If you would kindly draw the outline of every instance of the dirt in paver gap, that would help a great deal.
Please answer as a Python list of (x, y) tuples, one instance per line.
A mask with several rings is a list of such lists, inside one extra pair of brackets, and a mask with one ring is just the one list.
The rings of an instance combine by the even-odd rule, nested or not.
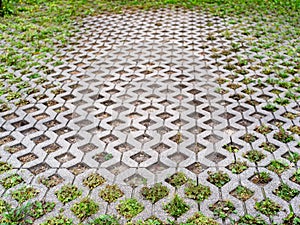
[[(162, 9), (157, 11), (137, 12), (125, 14), (84, 18), (80, 31), (75, 33), (67, 47), (57, 49), (63, 54), (62, 65), (52, 66), (46, 80), (39, 80), (38, 85), (43, 94), (28, 94), (29, 103), (1, 113), (1, 161), (8, 162), (18, 172), (25, 183), (35, 188), (22, 188), (9, 179), (3, 180), (11, 166), (0, 164), (0, 172), (5, 173), (0, 184), (11, 182), (16, 189), (0, 191), (5, 201), (11, 201), (10, 196), (20, 202), (26, 201), (19, 194), (28, 193), (28, 198), (43, 198), (58, 205), (53, 209), (58, 213), (61, 207), (76, 222), (89, 217), (90, 213), (122, 215), (121, 224), (139, 214), (138, 218), (158, 217), (162, 220), (173, 218), (184, 221), (200, 209), (206, 215), (214, 218), (220, 223), (228, 224), (230, 220), (250, 221), (261, 224), (274, 222), (280, 223), (293, 211), (299, 213), (298, 197), (300, 177), (297, 165), (299, 158), (299, 117), (300, 113), (299, 98), (299, 39), (288, 23), (281, 27), (271, 17), (269, 22), (257, 21), (255, 17), (247, 19), (221, 18), (196, 10)], [(139, 193), (141, 187), (161, 182), (164, 187), (156, 186), (169, 194), (167, 199), (152, 205)], [(82, 207), (88, 205), (94, 209), (89, 212), (80, 212), (80, 206), (64, 204), (89, 193), (91, 199), (81, 199)], [(105, 189), (105, 196), (117, 202), (108, 205), (98, 192)], [(82, 181), (94, 172), (100, 174), (92, 176), (91, 184)], [(6, 93), (0, 99), (18, 98), (11, 93)], [(295, 216), (291, 214), (284, 224), (291, 224)], [(132, 214), (126, 214), (127, 207), (134, 207)], [(53, 206), (43, 204), (44, 213)], [(173, 204), (180, 208), (179, 212), (172, 211)], [(139, 199), (122, 201), (124, 196)], [(37, 223), (45, 220), (30, 216)], [(261, 217), (242, 216), (248, 213), (255, 216), (261, 213)], [(193, 219), (205, 218), (198, 214)], [(193, 187), (188, 179), (196, 181)], [(118, 184), (118, 188), (107, 184)], [(72, 183), (76, 186), (63, 186)], [(289, 42), (283, 40), (289, 36)], [(150, 188), (147, 193), (152, 194)]]

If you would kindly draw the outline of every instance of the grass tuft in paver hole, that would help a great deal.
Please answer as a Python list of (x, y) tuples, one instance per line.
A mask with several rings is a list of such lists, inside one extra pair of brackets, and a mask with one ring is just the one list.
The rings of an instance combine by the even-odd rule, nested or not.
[(106, 187), (99, 192), (99, 196), (104, 200), (109, 203), (115, 202), (118, 198), (122, 197), (124, 194), (121, 190), (117, 185), (106, 185)]
[(131, 199), (126, 199), (121, 201), (120, 203), (116, 208), (120, 215), (124, 216), (127, 220), (131, 220), (132, 218), (136, 216), (144, 210), (144, 206), (137, 201), (136, 199), (130, 198)]
[(286, 184), (284, 183), (282, 184), (281, 184), (278, 188), (274, 190), (274, 193), (281, 198), (287, 201), (289, 201), (293, 198), (299, 194), (299, 190), (295, 189), (293, 189)]
[(151, 217), (143, 221), (141, 220), (139, 220), (135, 222), (129, 222), (125, 225), (167, 225), (167, 224), (163, 222), (159, 219), (155, 217)]
[(84, 220), (90, 216), (94, 214), (98, 211), (99, 207), (99, 205), (94, 202), (94, 201), (87, 197), (86, 197), (79, 202), (74, 204), (71, 208), (71, 210), (81, 221)]
[(2, 174), (12, 169), (12, 165), (9, 164), (5, 162), (0, 162), (0, 174)]
[(164, 186), (160, 183), (158, 183), (153, 186), (154, 187), (149, 188), (147, 187), (143, 187), (141, 190), (141, 195), (146, 199), (152, 202), (153, 203), (155, 203), (161, 199), (165, 197), (169, 194), (169, 189), (165, 186)]
[(298, 184), (300, 184), (300, 169), (298, 169), (293, 175), (290, 179), (294, 182)]
[(213, 219), (208, 217), (204, 215), (200, 212), (196, 212), (198, 213), (195, 213), (192, 217), (188, 219), (184, 225), (218, 225), (219, 223), (214, 220)]
[(275, 202), (268, 198), (266, 199), (255, 203), (255, 209), (264, 214), (268, 216), (272, 216), (277, 214), (280, 210), (281, 209), (280, 205), (279, 205)]
[(190, 206), (186, 204), (182, 198), (181, 198), (176, 194), (172, 200), (170, 202), (163, 206), (163, 209), (170, 215), (175, 218), (177, 218), (181, 216), (185, 213), (190, 209)]
[(77, 197), (81, 196), (82, 192), (82, 191), (77, 188), (77, 187), (73, 185), (68, 184), (66, 185), (65, 185), (59, 190), (55, 192), (56, 195), (59, 201), (60, 201), (64, 204), (76, 199)]
[(261, 172), (257, 172), (253, 174), (255, 175), (251, 178), (252, 179), (250, 180), (256, 184), (258, 184), (263, 185), (268, 183), (273, 179), (269, 176), (271, 175), (267, 172), (263, 172), (265, 171)]
[(32, 218), (37, 219), (43, 216), (47, 213), (51, 212), (54, 208), (56, 204), (53, 202), (47, 202), (43, 200), (41, 201), (36, 201), (30, 204), (29, 214)]
[(228, 169), (232, 171), (231, 172), (235, 174), (239, 174), (246, 170), (248, 168), (247, 163), (246, 161), (238, 161), (234, 163), (233, 163), (228, 166)]
[(96, 187), (101, 185), (106, 181), (103, 177), (96, 173), (93, 173), (91, 174), (83, 180), (83, 184), (91, 189), (97, 188)]
[(184, 189), (186, 197), (196, 200), (197, 202), (201, 202), (206, 199), (211, 195), (211, 191), (209, 187), (204, 185), (198, 184), (198, 185), (194, 183), (190, 182), (186, 185), (188, 186)]
[(235, 212), (235, 207), (231, 201), (225, 200), (227, 201), (219, 201), (216, 203), (210, 206), (210, 210), (213, 211), (214, 215), (215, 215), (223, 219), (227, 218), (230, 214)]
[(173, 175), (166, 179), (166, 182), (177, 188), (178, 188), (187, 182), (188, 180), (186, 176), (183, 172), (179, 172), (174, 174)]
[(287, 169), (289, 168), (289, 164), (282, 161), (276, 160), (272, 160), (268, 166), (267, 168), (272, 171), (280, 175), (282, 173)]
[(0, 215), (5, 212), (9, 211), (9, 210), (11, 207), (12, 206), (5, 201), (1, 199), (0, 200)]
[(255, 217), (251, 215), (247, 214), (243, 216), (234, 224), (237, 225), (249, 225), (247, 224), (252, 225), (267, 225), (267, 223), (259, 216), (255, 216)]
[(30, 187), (25, 186), (20, 188), (16, 190), (15, 190), (12, 192), (11, 193), (12, 198), (16, 200), (20, 203), (22, 203), (32, 198), (36, 197), (36, 195), (40, 192), (32, 187)]
[(62, 215), (61, 215), (47, 219), (45, 222), (44, 222), (40, 225), (73, 225), (73, 223), (72, 219), (70, 219)]
[(208, 171), (209, 176), (207, 180), (211, 183), (220, 188), (230, 181), (229, 175), (225, 173), (222, 171), (220, 171), (213, 173), (209, 171), (209, 173)]
[(274, 139), (278, 140), (284, 143), (288, 143), (294, 140), (294, 137), (288, 132), (283, 129), (285, 128), (280, 127), (278, 132), (273, 135)]
[(248, 151), (246, 154), (242, 155), (249, 160), (251, 162), (252, 162), (256, 163), (260, 161), (266, 157), (266, 155), (264, 155), (261, 151), (255, 150), (250, 150), (252, 151)]
[(5, 189), (8, 189), (13, 187), (23, 182), (23, 180), (21, 176), (17, 174), (14, 174), (1, 180), (0, 183)]
[(233, 192), (231, 192), (232, 195), (242, 201), (246, 201), (247, 200), (253, 196), (254, 192), (247, 188), (243, 186), (239, 185)]
[(117, 219), (117, 218), (111, 215), (107, 215), (103, 214), (105, 215), (101, 215), (95, 219), (89, 222), (87, 225), (120, 225), (120, 224)]

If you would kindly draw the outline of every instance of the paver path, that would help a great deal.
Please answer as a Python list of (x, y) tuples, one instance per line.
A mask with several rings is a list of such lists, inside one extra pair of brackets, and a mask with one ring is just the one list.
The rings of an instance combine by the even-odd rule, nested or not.
[[(222, 200), (231, 200), (238, 211), (230, 216), (234, 219), (246, 213), (254, 215), (259, 214), (254, 208), (254, 203), (268, 197), (281, 205), (281, 210), (273, 219), (280, 222), (289, 212), (289, 203), (293, 206), (295, 212), (299, 212), (299, 195), (287, 202), (274, 194), (280, 183), (285, 182), (291, 187), (299, 190), (299, 185), (290, 180), (297, 167), (294, 163), (288, 162), (288, 153), (298, 151), (296, 140), (286, 144), (275, 139), (274, 135), (278, 130), (278, 123), (287, 129), (292, 125), (299, 125), (299, 118), (292, 120), (283, 116), (287, 112), (300, 115), (299, 101), (292, 102), (274, 113), (261, 108), (278, 97), (269, 86), (264, 86), (256, 80), (268, 78), (262, 71), (251, 69), (264, 61), (254, 57), (257, 53), (249, 51), (251, 47), (246, 44), (237, 52), (231, 50), (234, 42), (238, 42), (245, 37), (239, 33), (230, 40), (221, 35), (224, 31), (234, 29), (235, 24), (230, 24), (228, 19), (222, 19), (202, 12), (179, 9), (163, 9), (156, 11), (127, 13), (120, 15), (107, 15), (85, 18), (79, 26), (79, 30), (71, 39), (71, 44), (63, 48), (58, 46), (56, 50), (62, 54), (64, 64), (56, 67), (46, 65), (53, 70), (49, 77), (49, 82), (44, 84), (45, 97), (38, 100), (28, 97), (33, 103), (1, 114), (0, 123), (3, 131), (1, 135), (1, 160), (12, 164), (16, 173), (20, 174), (24, 181), (40, 191), (37, 198), (57, 202), (56, 210), (47, 215), (56, 215), (60, 208), (64, 207), (69, 217), (78, 220), (70, 210), (70, 206), (76, 201), (64, 205), (58, 201), (54, 193), (65, 184), (73, 183), (83, 191), (83, 195), (91, 194), (92, 198), (102, 204), (98, 215), (105, 213), (117, 213), (114, 206), (118, 203), (109, 206), (97, 195), (102, 185), (91, 191), (81, 181), (92, 172), (98, 171), (109, 183), (117, 183), (125, 193), (126, 197), (135, 196), (147, 207), (137, 218), (147, 218), (153, 214), (161, 219), (172, 218), (162, 209), (161, 202), (153, 206), (148, 202), (142, 199), (138, 190), (146, 184), (162, 182), (170, 188), (172, 193), (177, 192), (184, 197), (184, 185), (178, 191), (164, 180), (177, 171), (182, 171), (189, 177), (211, 188), (212, 194), (209, 198), (200, 204), (185, 198), (191, 206), (190, 210), (178, 220), (183, 221), (200, 209), (205, 215), (214, 216), (208, 206)], [(234, 56), (248, 51), (248, 57), (250, 63), (240, 68), (247, 70), (247, 74), (239, 74), (226, 69), (226, 65), (240, 63)], [(223, 171), (229, 175), (230, 181), (220, 189), (206, 180), (210, 172)], [(233, 192), (239, 184), (253, 191), (253, 196), (244, 202), (235, 197)], [(269, 171), (272, 180), (265, 185), (254, 183), (251, 179), (257, 171)], [(275, 159), (290, 164), (280, 176), (268, 169), (268, 165)], [(260, 150), (266, 156), (257, 163), (247, 160), (244, 155), (252, 149)], [(235, 174), (230, 165), (235, 162), (247, 162), (248, 169)], [(18, 188), (22, 184), (7, 190), (0, 186), (0, 194), (8, 201), (16, 205), (9, 193)], [(271, 132), (265, 135), (257, 132), (256, 127), (263, 124), (270, 126)], [(274, 143), (274, 152), (263, 149), (262, 142)], [(50, 189), (39, 182), (42, 177), (54, 182)], [(246, 88), (252, 89), (256, 92), (248, 95)], [(243, 82), (246, 78), (254, 79), (255, 82)], [(4, 173), (0, 178), (8, 177), (11, 173)], [(265, 220), (271, 222), (267, 216), (262, 215)], [(282, 91), (283, 87), (278, 87), (277, 91)], [(224, 79), (232, 82), (222, 83)], [(59, 84), (53, 88), (51, 84)]]

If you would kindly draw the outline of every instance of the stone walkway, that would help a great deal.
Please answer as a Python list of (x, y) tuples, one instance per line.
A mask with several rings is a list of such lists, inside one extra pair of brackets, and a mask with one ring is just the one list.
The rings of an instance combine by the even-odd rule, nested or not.
[[(15, 173), (19, 174), (23, 181), (11, 188), (0, 187), (1, 198), (17, 207), (17, 203), (10, 194), (26, 183), (39, 191), (38, 195), (32, 200), (43, 199), (56, 202), (55, 210), (34, 222), (38, 224), (48, 217), (57, 215), (61, 208), (65, 209), (65, 215), (79, 222), (70, 209), (79, 198), (64, 205), (57, 198), (55, 194), (63, 185), (71, 183), (83, 191), (82, 196), (89, 195), (102, 206), (96, 215), (107, 214), (119, 215), (115, 207), (122, 198), (135, 197), (146, 207), (135, 219), (145, 219), (152, 215), (164, 220), (172, 217), (162, 209), (163, 203), (169, 202), (176, 191), (192, 208), (177, 220), (184, 221), (200, 209), (206, 216), (214, 217), (210, 206), (219, 201), (230, 200), (237, 210), (229, 217), (236, 220), (246, 213), (253, 215), (260, 214), (267, 223), (280, 222), (289, 214), (291, 205), (295, 213), (299, 213), (299, 195), (285, 201), (276, 193), (281, 183), (286, 183), (291, 188), (300, 190), (294, 175), (300, 162), (289, 159), (292, 152), (299, 152), (298, 135), (294, 134), (294, 140), (284, 143), (276, 138), (281, 126), (286, 130), (293, 126), (299, 126), (300, 101), (291, 101), (283, 106), (276, 104), (277, 111), (270, 110), (267, 103), (273, 102), (287, 90), (284, 86), (275, 87), (265, 83), (268, 76), (259, 67), (267, 58), (254, 57), (265, 53), (249, 51), (253, 47), (244, 42), (246, 35), (239, 31), (229, 39), (223, 36), (225, 31), (236, 29), (229, 19), (222, 19), (202, 12), (179, 9), (163, 9), (156, 11), (127, 13), (120, 15), (107, 15), (85, 18), (79, 26), (79, 32), (75, 33), (68, 47), (57, 46), (57, 52), (62, 54), (63, 66), (45, 65), (53, 71), (48, 76), (49, 81), (43, 84), (44, 96), (38, 99), (28, 96), (31, 104), (1, 113), (0, 122), (1, 127), (0, 150), (1, 161), (10, 163), (14, 169), (0, 175), (1, 181)], [(186, 176), (210, 188), (212, 193), (209, 198), (199, 203), (184, 196), (184, 185), (176, 189), (165, 180), (178, 171), (184, 172)], [(105, 187), (104, 183), (91, 191), (82, 181), (92, 172), (97, 172), (106, 179), (106, 183), (117, 183), (125, 195), (115, 203), (109, 205), (97, 195)], [(146, 184), (151, 185), (161, 182), (171, 190), (169, 196), (153, 205), (141, 197), (139, 190)], [(282, 206), (280, 210), (272, 219), (255, 209), (255, 203), (268, 198)], [(228, 174), (230, 181), (220, 188), (208, 181), (208, 177), (217, 170)], [(252, 191), (249, 199), (240, 199), (235, 190), (240, 185)], [(265, 183), (258, 181), (257, 172), (268, 172), (270, 176)], [(229, 219), (214, 218), (220, 223), (229, 224)], [(237, 56), (244, 54), (247, 63), (243, 63)], [(234, 43), (241, 43), (245, 44), (235, 51)], [(121, 223), (126, 223), (122, 216)]]

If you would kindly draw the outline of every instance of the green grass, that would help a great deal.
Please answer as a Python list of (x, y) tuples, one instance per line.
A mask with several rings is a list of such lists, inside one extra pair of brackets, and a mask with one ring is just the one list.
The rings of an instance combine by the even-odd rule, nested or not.
[[(272, 0), (267, 2), (258, 0), (218, 0), (214, 1), (210, 0), (162, 0), (158, 1), (154, 0), (118, 0), (114, 1), (104, 0), (55, 0), (51, 1), (43, 0), (3, 0), (3, 7), (0, 13), (5, 16), (1, 18), (0, 31), (0, 37), (4, 44), (1, 47), (5, 53), (0, 55), (0, 81), (3, 85), (0, 90), (0, 94), (6, 102), (0, 103), (0, 110), (3, 111), (9, 110), (13, 104), (17, 105), (25, 105), (29, 103), (25, 100), (28, 95), (32, 95), (38, 97), (41, 89), (33, 87), (29, 81), (33, 81), (40, 84), (46, 80), (47, 75), (51, 74), (51, 70), (46, 66), (42, 66), (38, 59), (56, 66), (60, 65), (62, 57), (54, 51), (53, 45), (60, 44), (62, 47), (68, 43), (68, 39), (76, 29), (73, 24), (74, 21), (86, 16), (100, 14), (104, 12), (121, 13), (127, 10), (133, 10), (140, 9), (145, 10), (153, 8), (179, 6), (189, 8), (197, 7), (209, 12), (214, 15), (222, 17), (231, 16), (230, 24), (238, 24), (242, 16), (247, 20), (257, 22), (275, 23), (275, 28), (266, 26), (258, 26), (252, 29), (245, 28), (243, 34), (257, 33), (258, 38), (264, 35), (260, 33), (269, 33), (275, 35), (277, 26), (278, 30), (281, 24), (286, 23), (294, 29), (293, 35), (299, 34), (299, 29), (297, 29), (298, 18), (298, 14), (300, 10), (300, 0), (290, 0), (286, 1)], [(278, 85), (287, 88), (292, 87), (294, 83), (276, 79)], [(256, 49), (273, 47), (272, 39), (267, 43), (263, 43), (253, 47)], [(291, 69), (284, 71), (285, 76), (278, 72), (282, 79), (291, 74), (295, 74), (296, 69)], [(244, 56), (238, 56), (239, 66), (247, 65), (248, 61), (244, 60)], [(241, 43), (232, 43), (232, 51), (239, 51)], [(234, 31), (223, 32), (224, 37), (229, 39), (234, 35)], [(287, 54), (293, 54), (294, 48), (287, 48)], [(282, 55), (278, 53), (274, 57), (277, 59), (282, 59)], [(8, 72), (8, 68), (14, 71), (19, 71), (20, 76), (13, 72)], [(56, 60), (46, 54), (52, 55), (56, 54)], [(267, 66), (271, 72), (273, 67)], [(31, 71), (31, 68), (36, 68), (35, 72)], [(290, 33), (290, 28), (285, 30)], [(246, 71), (243, 68), (239, 71)]]

